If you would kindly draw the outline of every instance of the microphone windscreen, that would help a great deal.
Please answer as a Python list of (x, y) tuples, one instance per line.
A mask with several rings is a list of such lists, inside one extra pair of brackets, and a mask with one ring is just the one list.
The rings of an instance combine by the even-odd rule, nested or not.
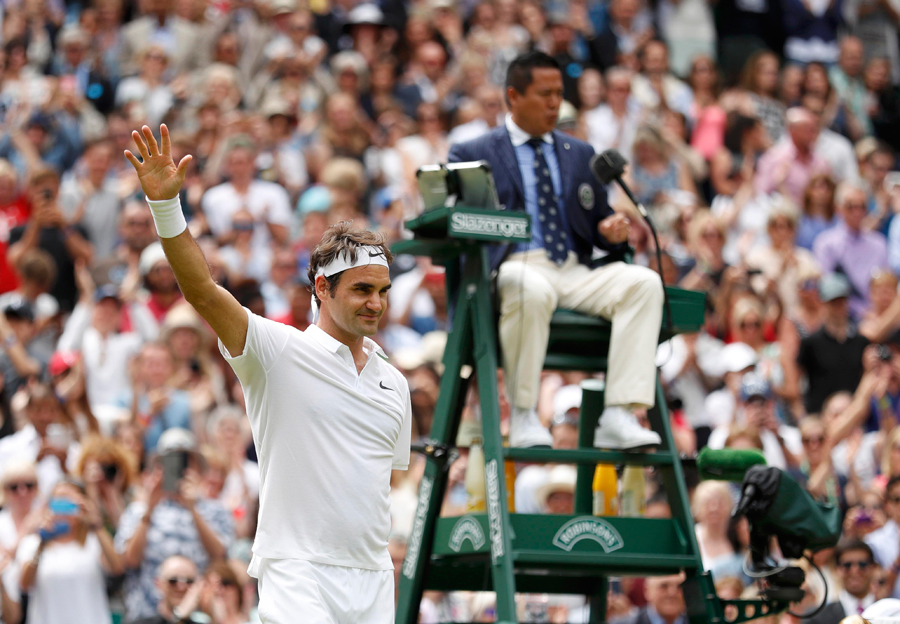
[(764, 465), (768, 462), (760, 451), (752, 449), (711, 449), (705, 446), (697, 458), (697, 465), (701, 480), (720, 480), (742, 482), (747, 469), (755, 465)]
[(594, 155), (590, 162), (590, 168), (595, 177), (603, 183), (608, 184), (624, 173), (625, 166), (628, 162), (620, 152), (614, 149), (609, 149), (601, 153)]

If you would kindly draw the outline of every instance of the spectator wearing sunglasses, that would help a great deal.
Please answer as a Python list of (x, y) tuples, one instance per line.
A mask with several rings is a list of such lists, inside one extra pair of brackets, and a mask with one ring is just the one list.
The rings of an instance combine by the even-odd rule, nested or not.
[(199, 604), (200, 594), (202, 587), (197, 581), (198, 573), (197, 566), (188, 558), (178, 555), (174, 555), (167, 558), (160, 566), (155, 581), (160, 597), (156, 615), (138, 620), (132, 624), (169, 624), (175, 622), (193, 622), (192, 616)]
[(872, 582), (877, 571), (872, 550), (866, 543), (857, 539), (848, 539), (838, 544), (834, 554), (838, 579), (843, 588), (837, 595), (837, 599), (827, 604), (821, 612), (806, 621), (810, 624), (838, 624), (844, 617), (859, 615), (877, 599), (872, 590)]
[(889, 519), (883, 527), (869, 534), (864, 538), (864, 542), (870, 546), (873, 552), (875, 562), (887, 571), (887, 585), (891, 590), (888, 595), (895, 598), (900, 597), (900, 584), (897, 579), (900, 575), (900, 477), (895, 476), (888, 481), (885, 491), (884, 510)]
[(211, 564), (207, 570), (204, 580), (204, 590), (201, 595), (201, 604), (205, 612), (211, 616), (213, 624), (244, 624), (251, 621), (249, 607), (245, 602), (242, 592), (242, 587), (237, 574), (231, 564), (226, 561), (218, 561)]
[(34, 462), (25, 460), (10, 462), (0, 480), (3, 491), (3, 508), (0, 512), (0, 547), (8, 551), (14, 552), (22, 538), (30, 533), (36, 528), (39, 514), (35, 509), (34, 503), (36, 498), (38, 481)]

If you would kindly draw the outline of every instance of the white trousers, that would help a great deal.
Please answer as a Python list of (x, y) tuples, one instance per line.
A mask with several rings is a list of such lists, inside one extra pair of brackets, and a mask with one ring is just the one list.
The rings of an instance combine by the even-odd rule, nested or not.
[(378, 571), (321, 564), (297, 559), (261, 559), (251, 574), (258, 578), (260, 599), (258, 610), (261, 624), (395, 624), (394, 570)]
[(511, 406), (528, 410), (536, 406), (539, 393), (540, 377), (547, 350), (550, 318), (557, 306), (610, 320), (612, 324), (605, 395), (605, 405), (622, 405), (637, 404), (649, 407), (654, 406), (656, 379), (655, 357), (663, 312), (663, 288), (658, 274), (645, 267), (616, 262), (592, 270), (578, 262), (574, 253), (570, 252), (567, 260), (561, 267), (550, 261), (543, 248), (513, 255), (499, 267), (498, 282), (501, 305), (499, 327), (499, 337), (503, 353), (507, 392)]

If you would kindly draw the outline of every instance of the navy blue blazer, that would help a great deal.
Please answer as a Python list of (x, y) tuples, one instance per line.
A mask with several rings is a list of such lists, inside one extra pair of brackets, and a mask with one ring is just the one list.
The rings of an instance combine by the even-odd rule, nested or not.
[[(553, 130), (554, 145), (560, 168), (563, 200), (570, 229), (573, 237), (572, 242), (580, 263), (591, 267), (594, 246), (611, 253), (604, 261), (623, 258), (628, 244), (611, 244), (598, 232), (598, 222), (615, 213), (608, 205), (606, 189), (591, 173), (589, 163), (594, 151), (590, 145), (563, 133)], [(452, 146), (448, 158), (449, 162), (464, 162), (486, 160), (491, 166), (500, 204), (508, 210), (525, 211), (525, 199), (521, 174), (509, 133), (504, 124), (482, 137)], [(491, 245), (489, 251), (491, 270), (495, 270), (512, 251), (512, 245)]]

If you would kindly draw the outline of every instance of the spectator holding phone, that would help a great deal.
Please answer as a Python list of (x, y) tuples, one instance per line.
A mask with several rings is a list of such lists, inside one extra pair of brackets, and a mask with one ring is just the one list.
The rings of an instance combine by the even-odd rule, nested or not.
[(13, 229), (10, 233), (7, 260), (14, 267), (26, 251), (35, 248), (43, 249), (53, 257), (57, 268), (57, 278), (49, 293), (58, 301), (62, 312), (71, 312), (77, 300), (77, 291), (75, 279), (75, 263), (80, 260), (90, 264), (94, 250), (86, 232), (81, 226), (67, 224), (58, 204), (59, 176), (52, 168), (42, 166), (33, 170), (28, 179), (26, 194), (33, 214), (30, 221)]
[(103, 527), (97, 509), (86, 496), (83, 483), (72, 479), (64, 479), (53, 488), (38, 534), (25, 537), (17, 549), (16, 560), (20, 568), (19, 586), (22, 592), (30, 595), (26, 624), (96, 624), (111, 621), (106, 589), (105, 575), (119, 575), (124, 571), (121, 559), (114, 547), (112, 539)]
[(156, 459), (145, 475), (144, 498), (130, 504), (121, 517), (116, 538), (116, 547), (123, 557), (127, 571), (124, 592), (126, 609), (131, 618), (152, 617), (156, 612), (161, 596), (156, 580), (159, 568), (168, 557), (178, 554), (187, 557), (203, 571), (211, 561), (224, 559), (235, 533), (229, 513), (220, 502), (200, 497), (202, 465), (193, 434), (184, 429), (174, 428), (165, 432), (159, 440)]
[(106, 526), (115, 529), (130, 497), (131, 487), (134, 482), (137, 462), (124, 446), (114, 439), (95, 434), (85, 438), (75, 472), (85, 483), (87, 497), (96, 505)]

